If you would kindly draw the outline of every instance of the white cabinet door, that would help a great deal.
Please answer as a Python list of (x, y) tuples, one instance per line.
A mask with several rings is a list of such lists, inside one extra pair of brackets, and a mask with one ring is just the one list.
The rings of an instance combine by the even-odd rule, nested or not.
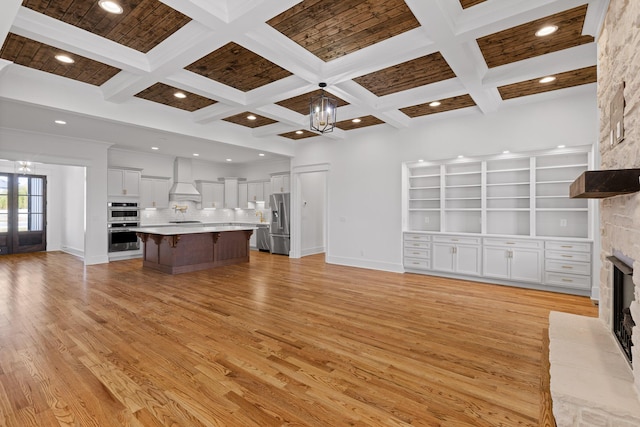
[(224, 207), (229, 209), (233, 209), (238, 207), (238, 180), (235, 178), (225, 178), (224, 185)]
[(201, 207), (204, 209), (217, 208), (224, 208), (224, 184), (220, 183), (210, 182), (198, 182), (197, 185), (202, 197)]
[(475, 246), (457, 245), (455, 248), (455, 264), (456, 272), (458, 273), (470, 275), (480, 275), (481, 263), (481, 255), (480, 246)]
[(263, 184), (263, 193), (264, 197), (265, 205), (264, 204), (265, 209), (270, 207), (270, 196), (272, 192), (271, 189), (271, 181), (265, 181)]
[(542, 251), (533, 249), (523, 249), (519, 248), (511, 250), (510, 266), (511, 270), (511, 280), (541, 283), (542, 281)]
[(248, 208), (248, 184), (246, 183), (240, 183), (242, 184), (238, 184), (238, 207), (244, 209)]
[(169, 208), (169, 179), (151, 178), (142, 178), (140, 182), (141, 192), (141, 208)]
[(108, 196), (131, 196), (136, 197), (140, 195), (140, 179), (141, 175), (140, 171), (121, 169), (108, 169)]
[(272, 193), (283, 193), (290, 192), (290, 175), (276, 175), (271, 177), (271, 189)]
[(441, 243), (433, 243), (433, 261), (432, 266), (433, 270), (448, 272), (455, 272), (454, 257), (455, 246), (451, 244)]
[(251, 202), (264, 201), (264, 191), (262, 182), (252, 182), (248, 184), (248, 201)]
[(483, 252), (483, 272), (484, 276), (502, 279), (509, 279), (509, 250), (504, 248), (496, 247), (484, 247)]

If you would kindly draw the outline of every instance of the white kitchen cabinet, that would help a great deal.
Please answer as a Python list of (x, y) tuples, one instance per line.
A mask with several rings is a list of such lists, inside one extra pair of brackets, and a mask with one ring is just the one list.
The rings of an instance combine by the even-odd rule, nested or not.
[(238, 178), (224, 178), (224, 207), (228, 209), (234, 209), (239, 207), (238, 200), (239, 200), (238, 195), (239, 194), (238, 183), (239, 182)]
[(485, 238), (483, 248), (483, 276), (486, 277), (523, 282), (527, 282), (542, 283), (543, 259), (542, 252), (543, 242), (535, 240), (489, 239)]
[(139, 170), (115, 168), (108, 168), (108, 196), (113, 196), (140, 197), (140, 189), (141, 171)]
[(433, 236), (432, 250), (433, 252), (432, 269), (438, 271), (477, 276), (481, 275), (481, 251), (480, 238), (451, 236), (439, 235), (441, 236)]
[(403, 261), (405, 268), (410, 269), (427, 270), (431, 268), (431, 236), (423, 234), (413, 233), (404, 233), (403, 256)]
[(271, 193), (285, 193), (290, 192), (290, 174), (277, 174), (271, 176)]
[(266, 209), (270, 207), (270, 196), (272, 192), (271, 189), (271, 181), (264, 181), (263, 183), (263, 187), (264, 203), (265, 201), (264, 208)]
[(143, 176), (140, 181), (141, 191), (140, 204), (142, 208), (169, 208), (169, 178), (157, 177), (147, 177)]
[(201, 209), (224, 208), (224, 188), (224, 184), (220, 182), (202, 181), (196, 181), (196, 187), (201, 195)]
[(241, 183), (239, 184), (238, 185), (238, 207), (244, 209), (248, 208), (248, 184), (246, 183)]
[(591, 244), (586, 242), (564, 241), (547, 241), (545, 247), (545, 283), (550, 286), (587, 291), (591, 290), (591, 275), (592, 265)]
[(264, 201), (264, 192), (263, 181), (258, 182), (250, 182), (246, 185), (248, 185), (248, 195), (247, 200), (250, 202)]

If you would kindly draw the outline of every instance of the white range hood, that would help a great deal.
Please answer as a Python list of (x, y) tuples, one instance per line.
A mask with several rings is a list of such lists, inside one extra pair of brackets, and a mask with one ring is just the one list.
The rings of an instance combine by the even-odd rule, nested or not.
[(177, 157), (174, 162), (174, 183), (169, 193), (169, 199), (172, 201), (192, 201), (197, 203), (201, 202), (201, 195), (195, 187), (193, 183), (192, 174), (192, 164), (191, 159)]

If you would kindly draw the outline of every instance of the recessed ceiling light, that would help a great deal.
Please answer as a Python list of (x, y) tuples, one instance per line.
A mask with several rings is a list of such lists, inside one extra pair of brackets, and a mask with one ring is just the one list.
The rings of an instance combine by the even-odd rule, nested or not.
[(301, 130), (297, 130), (299, 131), (294, 132), (299, 135), (303, 134), (303, 131)]
[(555, 33), (558, 29), (559, 28), (555, 25), (551, 25), (543, 27), (542, 28), (537, 31), (536, 31), (535, 35), (539, 37), (541, 37), (549, 35)]
[(539, 80), (539, 83), (545, 84), (543, 83), (548, 83), (552, 82), (556, 80), (556, 77), (552, 76), (548, 76)]
[(159, 150), (159, 147), (154, 146), (150, 148), (153, 150)]
[(66, 121), (62, 120), (56, 120), (53, 122), (59, 125), (66, 125), (67, 123)]
[(248, 115), (247, 118), (249, 120), (256, 120), (256, 116), (254, 115)]
[(199, 155), (199, 153), (193, 153), (194, 158), (195, 157), (198, 157)]
[(437, 101), (434, 101), (429, 104), (430, 107), (437, 107), (441, 105), (441, 102)]
[(504, 149), (503, 154), (508, 154), (511, 152), (509, 150), (505, 150)]
[(356, 118), (351, 121), (354, 123), (360, 123), (362, 120), (360, 118)]
[(459, 155), (456, 157), (460, 159), (463, 158), (465, 157), (462, 155)]
[(99, 4), (101, 8), (110, 13), (116, 14), (120, 14), (123, 12), (123, 8), (117, 3), (115, 1), (109, 0), (99, 0)]
[(423, 161), (424, 163), (424, 159), (419, 159), (418, 162), (422, 163)]
[(233, 160), (229, 158), (226, 159), (227, 162), (231, 162)]
[(176, 92), (175, 94), (174, 92), (174, 97), (181, 99), (183, 99), (187, 97), (187, 95), (182, 92)]
[(266, 155), (263, 153), (259, 153), (260, 158), (261, 157), (264, 157)]
[(65, 54), (57, 54), (59, 55), (55, 55), (55, 59), (56, 59), (60, 62), (68, 64), (74, 63), (76, 61), (69, 56)]
[(564, 148), (567, 146), (563, 145), (558, 145), (557, 148)]

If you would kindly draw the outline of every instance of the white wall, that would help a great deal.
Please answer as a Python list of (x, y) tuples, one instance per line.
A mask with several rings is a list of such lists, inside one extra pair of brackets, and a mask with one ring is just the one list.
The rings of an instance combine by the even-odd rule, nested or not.
[[(0, 157), (11, 160), (25, 160), (49, 164), (80, 166), (86, 166), (86, 185), (89, 190), (86, 194), (86, 232), (84, 236), (84, 264), (94, 264), (108, 262), (107, 246), (108, 242), (106, 230), (107, 226), (107, 152), (109, 144), (94, 141), (74, 139), (52, 135), (28, 132), (4, 128), (0, 128)], [(52, 207), (48, 208), (53, 210), (63, 216), (62, 206), (56, 208)], [(55, 197), (50, 200), (55, 202)]]
[(301, 255), (303, 256), (325, 252), (324, 229), (325, 193), (326, 172), (300, 173), (301, 197)]
[(569, 146), (593, 144), (597, 138), (597, 110), (594, 86), (592, 94), (590, 89), (568, 98), (519, 106), (486, 115), (475, 114), (428, 122), (418, 129), (411, 128), (398, 131), (383, 124), (376, 133), (351, 131), (346, 140), (337, 140), (314, 138), (299, 141), (291, 168), (321, 163), (330, 163), (328, 195), (328, 235), (327, 262), (393, 271), (402, 271), (401, 250), (401, 164), (405, 161), (421, 159), (430, 160), (453, 158), (460, 154), (468, 156), (501, 153), (505, 148), (514, 152), (553, 148), (560, 144)]
[(59, 187), (60, 193), (60, 201), (61, 209), (58, 213), (61, 217), (60, 221), (61, 245), (62, 250), (81, 257), (84, 253), (85, 217), (85, 205), (86, 199), (85, 184), (86, 180), (84, 167), (63, 166), (59, 167), (61, 178)]

